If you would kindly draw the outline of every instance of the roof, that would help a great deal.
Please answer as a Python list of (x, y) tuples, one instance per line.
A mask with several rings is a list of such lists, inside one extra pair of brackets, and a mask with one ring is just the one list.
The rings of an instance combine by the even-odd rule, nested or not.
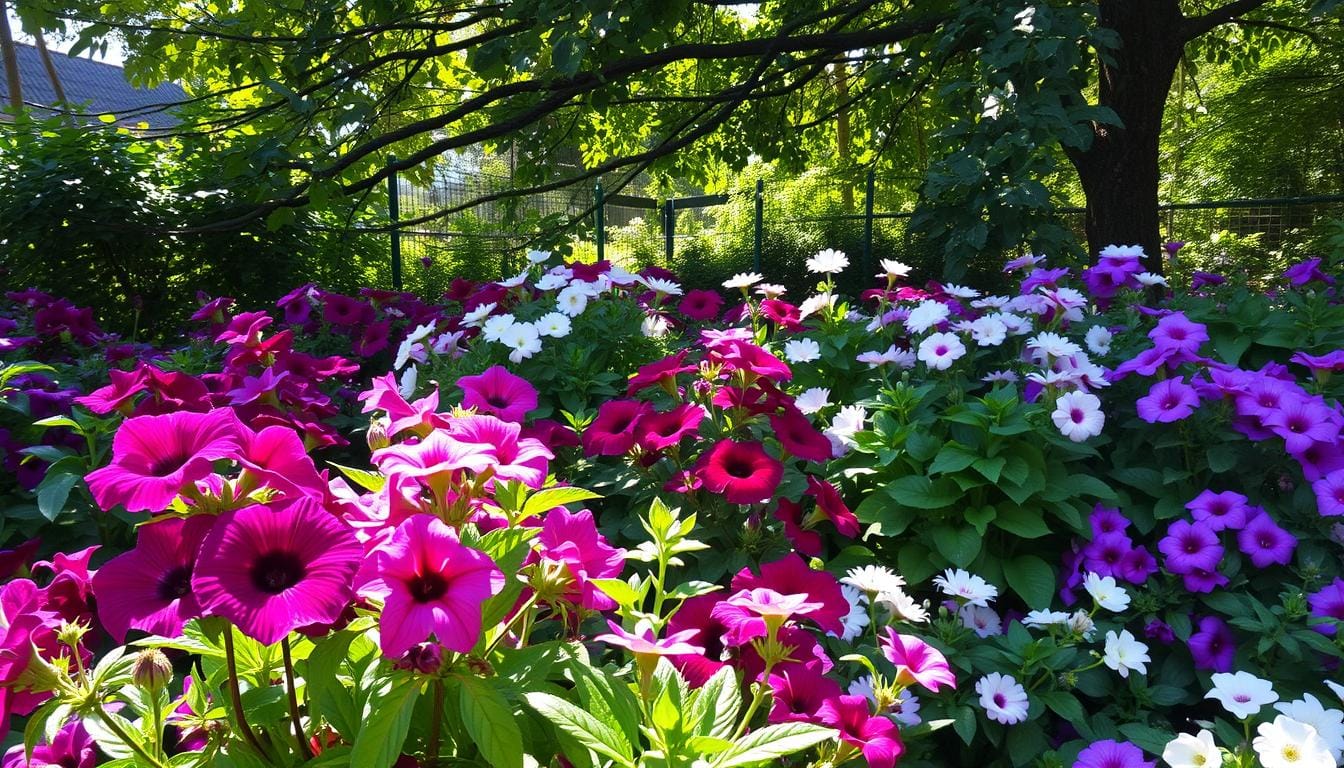
[[(182, 101), (187, 96), (177, 83), (166, 83), (153, 88), (136, 88), (128, 82), (121, 67), (86, 58), (72, 57), (56, 51), (49, 52), (68, 101), (76, 106), (77, 111), (93, 115), (113, 114), (119, 124), (130, 126), (143, 122), (155, 129), (168, 129), (177, 125), (178, 120), (164, 109), (163, 104)], [(44, 112), (39, 105), (53, 105), (58, 101), (37, 47), (16, 41), (16, 50), (23, 100), (38, 113)], [(0, 76), (0, 97), (7, 103), (8, 89), (6, 79)]]

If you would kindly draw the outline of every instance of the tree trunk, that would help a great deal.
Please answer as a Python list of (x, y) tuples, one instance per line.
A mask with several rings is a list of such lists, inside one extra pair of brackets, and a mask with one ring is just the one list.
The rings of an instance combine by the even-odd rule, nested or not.
[(42, 34), (39, 30), (34, 36), (37, 49), (53, 89), (57, 104), (61, 106), (67, 106), (67, 101), (60, 77), (49, 52)]
[(1086, 195), (1086, 231), (1090, 253), (1094, 256), (1108, 244), (1140, 244), (1147, 255), (1146, 269), (1161, 274), (1162, 256), (1158, 206), (1159, 180), (1159, 149), (1165, 104), (1185, 43), (1183, 20), (1177, 0), (1101, 0), (1099, 24), (1116, 32), (1121, 42), (1111, 62), (1099, 61), (1099, 104), (1111, 108), (1121, 120), (1121, 126), (1094, 124), (1094, 140), (1087, 151), (1069, 151)]
[(7, 87), (10, 104), (16, 112), (23, 110), (23, 101), (20, 77), (17, 65), (17, 56), (12, 33), (9, 22), (6, 3), (0, 0), (0, 57), (2, 57), (7, 79)]

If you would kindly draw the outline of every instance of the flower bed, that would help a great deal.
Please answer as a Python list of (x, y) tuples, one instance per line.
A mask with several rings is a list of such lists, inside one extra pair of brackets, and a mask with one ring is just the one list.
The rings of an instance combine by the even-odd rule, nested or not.
[(11, 293), (0, 315), (0, 424), (7, 549), (0, 561), (0, 713), (11, 732), (5, 765), (573, 765), (577, 766), (918, 765), (1336, 765), (1344, 748), (1340, 685), (1344, 464), (1337, 370), (1344, 367), (1344, 318), (1331, 275), (1317, 260), (1293, 267), (1277, 290), (1261, 294), (1207, 275), (1177, 293), (1140, 269), (1137, 249), (1113, 247), (1080, 273), (1027, 256), (1005, 265), (1020, 291), (995, 297), (952, 284), (903, 285), (904, 265), (884, 261), (874, 288), (851, 300), (833, 291), (846, 255), (826, 250), (808, 261), (818, 289), (795, 304), (757, 275), (737, 275), (719, 292), (683, 290), (670, 272), (631, 274), (609, 264), (562, 264), (535, 252), (525, 273), (493, 285), (458, 281), (438, 305), (378, 290), (352, 297), (299, 287), (272, 312), (236, 312), (227, 299), (203, 300), (193, 333), (173, 350), (124, 342), (97, 329), (90, 312), (37, 292)]

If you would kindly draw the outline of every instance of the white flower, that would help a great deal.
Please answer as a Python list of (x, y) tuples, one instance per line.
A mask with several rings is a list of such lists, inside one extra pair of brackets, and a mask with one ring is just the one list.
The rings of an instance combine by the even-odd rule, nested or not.
[(399, 383), (399, 392), (404, 399), (409, 399), (414, 395), (418, 380), (418, 366), (412, 365), (406, 369), (403, 373)]
[(655, 293), (672, 296), (682, 295), (683, 291), (679, 284), (670, 280), (651, 277), (641, 277), (637, 280)]
[(1274, 691), (1270, 682), (1256, 677), (1248, 673), (1239, 671), (1234, 673), (1215, 673), (1210, 677), (1214, 687), (1204, 697), (1216, 699), (1231, 713), (1239, 719), (1249, 718), (1259, 712), (1264, 705), (1277, 701), (1279, 697)]
[(1084, 577), (1083, 586), (1099, 607), (1112, 612), (1121, 612), (1129, 606), (1130, 597), (1124, 588), (1119, 586), (1114, 578), (1110, 576), (1103, 577), (1093, 572), (1087, 572)]
[(1136, 640), (1128, 630), (1122, 630), (1118, 635), (1113, 631), (1108, 631), (1105, 638), (1103, 661), (1108, 667), (1118, 672), (1120, 676), (1126, 678), (1131, 670), (1146, 674), (1146, 664), (1151, 661), (1146, 644)]
[(568, 316), (560, 312), (550, 312), (538, 319), (535, 324), (539, 335), (557, 338), (563, 338), (569, 335), (572, 329), (572, 323)]
[(526, 260), (532, 264), (540, 264), (546, 262), (551, 256), (551, 252), (539, 250), (529, 250), (526, 254)]
[(895, 279), (907, 276), (909, 274), (911, 267), (897, 260), (881, 259), (880, 266), (883, 271), (875, 276), (879, 278)]
[(866, 565), (849, 569), (844, 577), (840, 580), (844, 585), (848, 585), (872, 597), (884, 592), (900, 591), (906, 582), (903, 578), (887, 567), (878, 565)]
[(529, 272), (525, 271), (510, 278), (498, 282), (497, 285), (506, 288), (512, 288), (520, 286), (525, 282), (529, 276)]
[(900, 588), (879, 592), (874, 599), (876, 604), (887, 609), (893, 617), (912, 623), (921, 623), (929, 621), (928, 611)]
[(393, 364), (393, 369), (397, 370), (403, 367), (411, 357), (413, 349), (418, 343), (429, 336), (435, 329), (435, 323), (428, 323), (417, 326), (401, 343)]
[(1252, 745), (1260, 759), (1263, 768), (1334, 768), (1337, 764), (1324, 741), (1313, 727), (1279, 714), (1272, 723), (1261, 723), (1257, 729), (1258, 735), (1252, 740)]
[(830, 293), (822, 293), (806, 298), (799, 307), (800, 320), (805, 318), (819, 311), (824, 307), (828, 309), (833, 308), (835, 301), (835, 296)]
[(1162, 753), (1162, 759), (1172, 768), (1219, 768), (1222, 764), (1222, 755), (1214, 740), (1212, 733), (1202, 729), (1197, 735), (1180, 734), (1166, 745)]
[(1344, 713), (1337, 709), (1328, 709), (1312, 694), (1306, 693), (1303, 698), (1291, 702), (1275, 704), (1275, 709), (1294, 720), (1310, 726), (1315, 729), (1325, 743), (1336, 761), (1344, 757)]
[(746, 289), (763, 280), (763, 276), (757, 273), (740, 273), (735, 275), (731, 278), (723, 282), (723, 287), (729, 289)]
[(842, 252), (832, 249), (826, 249), (806, 260), (806, 267), (810, 272), (818, 274), (836, 274), (843, 271), (850, 264), (847, 256)]
[(935, 577), (932, 581), (944, 594), (964, 600), (969, 604), (979, 606), (986, 606), (997, 597), (998, 593), (997, 587), (989, 583), (981, 577), (970, 573), (962, 569), (954, 569), (948, 568), (942, 575)]
[(997, 370), (985, 375), (981, 380), (986, 383), (1003, 382), (1015, 382), (1019, 381), (1019, 376), (1016, 372), (1009, 370)]
[(964, 356), (966, 349), (958, 336), (952, 333), (945, 332), (932, 334), (924, 339), (920, 344), (918, 350), (918, 359), (926, 364), (930, 369), (939, 370), (946, 370), (957, 360)]
[(614, 286), (626, 286), (634, 284), (638, 281), (640, 276), (625, 269), (618, 265), (612, 265), (603, 276)]
[(774, 299), (785, 294), (787, 290), (784, 286), (776, 284), (760, 284), (755, 288), (754, 292), (768, 299)]
[(641, 325), (641, 331), (644, 336), (651, 338), (660, 338), (667, 335), (671, 328), (671, 325), (665, 316), (659, 314), (655, 314), (646, 317)]
[(1087, 611), (1079, 609), (1069, 616), (1067, 624), (1070, 631), (1089, 641), (1092, 637), (1095, 627), (1094, 623)]
[(587, 290), (576, 284), (571, 284), (557, 294), (557, 310), (571, 317), (575, 317), (583, 313), (586, 308), (589, 297)]
[(998, 346), (1006, 339), (1008, 328), (998, 317), (991, 315), (979, 318), (969, 324), (968, 328), (974, 341), (983, 346)]
[(1070, 620), (1068, 612), (1043, 610), (1033, 610), (1028, 613), (1022, 621), (1023, 625), (1027, 627), (1042, 627), (1065, 624)]
[(1135, 275), (1135, 278), (1141, 285), (1150, 287), (1157, 285), (1167, 286), (1168, 283), (1165, 277), (1154, 273), (1145, 271)]
[(490, 303), (482, 304), (471, 311), (463, 315), (462, 321), (464, 325), (471, 326), (477, 326), (483, 322), (497, 307), (497, 303)]
[(458, 331), (441, 334), (432, 341), (431, 346), (432, 351), (437, 355), (447, 355), (454, 358), (462, 356), (463, 351), (460, 344), (465, 334), (463, 331)]
[(866, 599), (863, 593), (854, 587), (847, 585), (842, 585), (842, 592), (849, 605), (850, 611), (843, 619), (843, 631), (841, 638), (847, 642), (851, 642), (861, 635), (870, 622), (870, 618), (866, 606)]
[(1031, 353), (1032, 359), (1039, 364), (1044, 364), (1053, 359), (1073, 355), (1083, 351), (1077, 344), (1058, 334), (1050, 332), (1042, 332), (1027, 340), (1027, 348)]
[(1013, 678), (997, 672), (993, 672), (978, 680), (974, 688), (980, 696), (979, 703), (986, 711), (989, 718), (1005, 725), (1011, 725), (1024, 721), (1027, 715), (1029, 699), (1024, 688)]
[(790, 363), (805, 363), (819, 359), (821, 355), (820, 346), (815, 340), (808, 338), (800, 338), (787, 340), (784, 345), (784, 356)]
[(569, 267), (562, 264), (552, 267), (547, 270), (546, 274), (561, 277), (567, 281), (573, 279), (573, 270)]
[(915, 334), (921, 333), (946, 320), (950, 313), (948, 306), (940, 302), (932, 300), (925, 300), (911, 310), (905, 321), (905, 327), (910, 333)]
[(1104, 355), (1109, 353), (1111, 344), (1113, 339), (1113, 334), (1104, 326), (1097, 325), (1088, 330), (1085, 336), (1085, 341), (1088, 348), (1093, 354)]
[(1032, 322), (1026, 318), (1011, 312), (1000, 312), (993, 315), (1004, 324), (1009, 334), (1015, 336), (1024, 335), (1031, 332), (1033, 328)]
[(795, 400), (795, 406), (804, 414), (815, 414), (829, 405), (829, 389), (825, 388), (814, 387), (804, 391)]
[(1007, 305), (1010, 299), (1006, 296), (993, 295), (977, 299), (971, 302), (971, 307), (979, 309), (1000, 309)]
[(884, 352), (871, 351), (863, 353), (857, 356), (857, 361), (876, 367), (889, 364), (908, 369), (913, 367), (916, 359), (915, 354), (907, 349), (899, 349), (893, 344)]
[(1326, 680), (1325, 683), (1338, 698), (1344, 703), (1344, 685), (1341, 685), (1332, 681)]
[(535, 282), (535, 287), (539, 290), (546, 291), (555, 290), (563, 287), (568, 284), (569, 278), (559, 275), (545, 274)]
[(524, 322), (518, 322), (508, 327), (500, 336), (499, 342), (510, 348), (509, 358), (513, 363), (518, 363), (540, 351), (542, 347), (540, 337), (537, 328), (530, 323)]
[(980, 292), (971, 288), (949, 283), (943, 285), (942, 292), (955, 297), (965, 299), (973, 299), (980, 296)]
[(1058, 398), (1055, 409), (1051, 415), (1052, 420), (1063, 436), (1074, 442), (1081, 442), (1089, 438), (1100, 434), (1104, 426), (1106, 416), (1100, 409), (1100, 400), (1095, 395), (1081, 392), (1068, 392)]
[(854, 435), (863, 429), (867, 411), (862, 406), (854, 405), (849, 405), (841, 408), (832, 421), (832, 426), (824, 431), (825, 436), (830, 440), (834, 457), (839, 457), (857, 444), (854, 440)]
[(491, 317), (483, 324), (481, 332), (481, 337), (487, 341), (495, 342), (499, 342), (504, 332), (517, 323), (516, 318), (511, 314), (504, 314)]
[(1116, 245), (1112, 244), (1102, 248), (1099, 254), (1099, 258), (1124, 259), (1142, 258), (1146, 255), (1141, 245)]
[(978, 637), (984, 638), (1003, 634), (1001, 617), (991, 608), (967, 603), (958, 611), (958, 615), (965, 627), (973, 630)]

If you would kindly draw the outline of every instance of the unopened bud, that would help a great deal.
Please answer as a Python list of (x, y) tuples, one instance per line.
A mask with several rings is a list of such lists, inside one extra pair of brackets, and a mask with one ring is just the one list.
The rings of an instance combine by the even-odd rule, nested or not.
[(424, 642), (410, 648), (395, 664), (397, 668), (416, 672), (427, 675), (436, 675), (442, 667), (443, 661), (442, 650), (438, 643)]
[(370, 450), (377, 450), (391, 446), (390, 437), (387, 432), (387, 426), (382, 419), (373, 419), (370, 422), (366, 435), (366, 441)]
[(139, 652), (132, 668), (132, 678), (134, 683), (141, 688), (152, 692), (156, 692), (165, 688), (171, 681), (173, 677), (173, 669), (167, 657), (156, 647)]

